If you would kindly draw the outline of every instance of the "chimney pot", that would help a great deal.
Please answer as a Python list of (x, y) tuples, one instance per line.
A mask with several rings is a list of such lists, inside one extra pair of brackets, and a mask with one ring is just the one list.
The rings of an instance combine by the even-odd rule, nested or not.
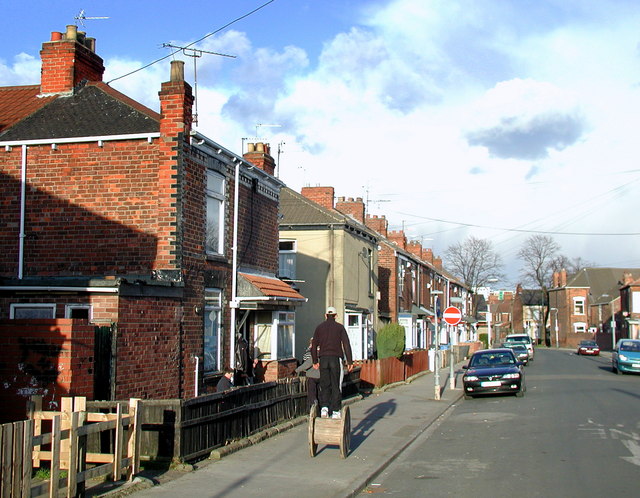
[(65, 38), (65, 39), (70, 40), (76, 40), (77, 38), (77, 26), (73, 25), (67, 25), (66, 29)]
[(170, 82), (179, 82), (184, 81), (184, 61), (178, 60), (171, 61), (170, 76)]
[(248, 143), (247, 146), (247, 152), (255, 152), (255, 144), (253, 143)]
[(51, 37), (50, 41), (58, 41), (62, 40), (63, 36), (64, 35), (60, 32), (51, 32)]

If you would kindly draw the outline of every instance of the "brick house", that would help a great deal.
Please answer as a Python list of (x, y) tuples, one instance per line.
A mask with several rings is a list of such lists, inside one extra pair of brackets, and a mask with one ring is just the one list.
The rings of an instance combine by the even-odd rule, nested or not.
[(624, 283), (640, 276), (640, 269), (604, 268), (584, 268), (568, 279), (565, 269), (554, 273), (552, 279), (552, 287), (549, 291), (549, 303), (550, 309), (548, 326), (552, 343), (561, 346), (573, 348), (580, 340), (596, 338), (601, 347), (611, 348), (616, 339), (626, 330), (623, 326), (625, 318), (621, 311), (621, 288), (624, 288)]
[(301, 358), (316, 327), (323, 319), (327, 306), (334, 306), (349, 335), (354, 360), (368, 359), (374, 352), (374, 333), (378, 325), (377, 315), (378, 277), (377, 251), (378, 235), (363, 224), (364, 206), (361, 213), (349, 211), (348, 201), (341, 199), (334, 203), (334, 189), (330, 187), (304, 187), (300, 194), (285, 187), (281, 191), (279, 230), (280, 234), (280, 277), (296, 285), (309, 301), (296, 315), (296, 357)]
[(622, 287), (620, 288), (621, 298), (621, 314), (623, 318), (622, 327), (622, 337), (626, 337), (634, 339), (640, 339), (640, 278), (634, 279), (631, 273), (625, 273), (623, 277)]
[[(33, 387), (29, 392), (46, 392), (51, 399), (61, 394), (83, 394), (92, 397), (97, 390), (106, 398), (188, 398), (214, 386), (224, 365), (252, 365), (252, 360), (237, 356), (238, 345), (246, 339), (250, 356), (257, 339), (270, 346), (260, 357), (261, 376), (269, 378), (285, 374), (291, 361), (296, 308), (305, 298), (275, 276), (278, 268), (278, 204), (282, 182), (275, 178), (268, 144), (253, 144), (243, 159), (192, 128), (193, 91), (184, 78), (183, 61), (172, 61), (170, 79), (161, 85), (159, 114), (102, 83), (103, 61), (95, 52), (95, 41), (70, 25), (65, 33), (55, 33), (41, 46), (42, 72), (40, 85), (0, 88), (0, 222), (4, 228), (0, 236), (0, 322), (8, 332), (3, 341), (20, 336), (22, 381)], [(64, 344), (73, 342), (73, 322), (106, 331), (108, 347), (85, 356), (95, 363), (84, 375), (104, 375), (78, 388), (72, 383), (53, 390), (28, 374), (53, 338), (64, 328), (66, 341), (48, 351), (66, 351)], [(15, 378), (16, 363), (6, 355), (0, 358), (2, 379)], [(49, 357), (49, 384), (60, 386), (61, 367)], [(37, 337), (17, 330), (37, 323), (42, 327)], [(14, 397), (22, 387), (17, 380), (11, 387)], [(100, 342), (88, 339), (86, 350)]]
[[(404, 327), (406, 332), (405, 343), (407, 349), (426, 348), (433, 344), (433, 336), (434, 322), (438, 322), (444, 309), (452, 305), (461, 310), (464, 319), (458, 326), (450, 328), (452, 342), (455, 344), (476, 338), (476, 333), (472, 307), (472, 294), (461, 282), (443, 268), (442, 259), (434, 256), (431, 248), (423, 248), (419, 241), (408, 241), (403, 231), (389, 231), (387, 219), (383, 216), (367, 216), (364, 223), (382, 236), (379, 246), (380, 301), (379, 306), (380, 319), (382, 323), (397, 322)], [(449, 342), (446, 326), (440, 326), (439, 344)]]
[(544, 337), (544, 314), (546, 310), (546, 298), (543, 291), (538, 289), (524, 289), (518, 283), (512, 302), (512, 333), (527, 333), (537, 345)]

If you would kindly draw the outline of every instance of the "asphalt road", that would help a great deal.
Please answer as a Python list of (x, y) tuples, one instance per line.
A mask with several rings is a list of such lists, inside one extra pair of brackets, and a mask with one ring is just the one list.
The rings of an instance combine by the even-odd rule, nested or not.
[(580, 357), (567, 350), (537, 349), (535, 361), (525, 368), (527, 391), (524, 397), (486, 397), (459, 401), (439, 426), (420, 437), (361, 494), (440, 497), (449, 496), (464, 496), (500, 498), (509, 496), (540, 497), (599, 497), (638, 496), (640, 487), (640, 375), (614, 375), (610, 368), (610, 356)]

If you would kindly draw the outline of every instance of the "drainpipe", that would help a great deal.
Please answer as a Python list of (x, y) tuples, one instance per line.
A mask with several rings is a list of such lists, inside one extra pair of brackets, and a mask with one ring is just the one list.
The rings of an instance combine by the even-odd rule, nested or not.
[(238, 231), (238, 221), (239, 217), (238, 213), (239, 205), (239, 180), (240, 160), (237, 158), (233, 158), (235, 165), (234, 192), (234, 204), (232, 254), (232, 277), (231, 302), (230, 306), (231, 310), (230, 339), (230, 360), (229, 364), (231, 368), (235, 368), (235, 348), (236, 326), (236, 310), (238, 305), (237, 298), (237, 253)]
[(24, 253), (25, 227), (26, 199), (26, 179), (27, 157), (27, 145), (23, 144), (22, 147), (21, 174), (21, 188), (20, 211), (19, 245), (18, 278), (20, 281), (23, 277)]

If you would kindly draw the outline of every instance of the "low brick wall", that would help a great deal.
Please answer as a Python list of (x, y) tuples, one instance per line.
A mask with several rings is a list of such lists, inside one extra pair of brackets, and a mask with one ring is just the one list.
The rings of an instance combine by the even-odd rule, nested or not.
[(0, 415), (0, 423), (26, 419), (26, 402), (31, 395), (43, 395), (43, 409), (50, 410), (59, 409), (60, 398), (64, 396), (84, 396), (93, 399), (94, 377), (94, 348), (95, 326), (84, 321), (67, 319), (34, 319), (30, 320), (0, 320), (0, 404), (3, 408)]

